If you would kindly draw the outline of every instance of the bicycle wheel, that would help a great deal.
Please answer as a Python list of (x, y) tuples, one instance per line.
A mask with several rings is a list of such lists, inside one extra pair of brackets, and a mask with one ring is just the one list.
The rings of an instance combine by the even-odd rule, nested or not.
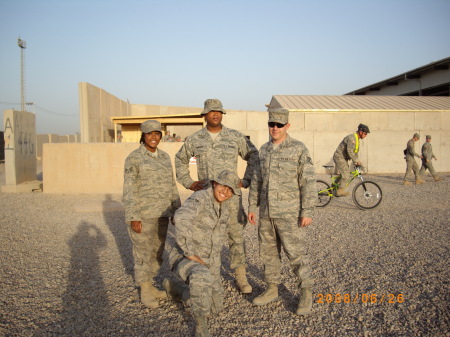
[(376, 207), (381, 203), (382, 199), (382, 191), (378, 184), (374, 182), (370, 181), (362, 181), (355, 186), (353, 190), (352, 197), (354, 202), (359, 208), (364, 209), (372, 209)]
[(316, 185), (318, 192), (318, 201), (316, 206), (319, 207), (324, 207), (329, 204), (330, 201), (333, 194), (329, 184), (324, 181), (320, 180), (316, 180)]

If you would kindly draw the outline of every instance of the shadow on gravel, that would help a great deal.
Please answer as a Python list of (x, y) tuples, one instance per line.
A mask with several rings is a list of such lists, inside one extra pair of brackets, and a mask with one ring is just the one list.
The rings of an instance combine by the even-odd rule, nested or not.
[(106, 194), (103, 203), (103, 214), (105, 222), (113, 235), (120, 255), (125, 273), (129, 275), (133, 275), (132, 244), (127, 230), (127, 226), (125, 222), (125, 217), (122, 203), (114, 200), (113, 199), (111, 194)]
[(68, 280), (66, 292), (62, 295), (63, 305), (63, 310), (61, 314), (61, 321), (54, 326), (59, 330), (55, 331), (58, 335), (79, 336), (98, 336), (104, 333), (102, 329), (109, 324), (111, 307), (108, 300), (105, 286), (100, 269), (99, 256), (100, 250), (104, 249), (107, 245), (106, 239), (103, 233), (94, 225), (87, 222), (81, 222), (76, 233), (68, 243), (71, 253), (70, 268), (68, 274)]

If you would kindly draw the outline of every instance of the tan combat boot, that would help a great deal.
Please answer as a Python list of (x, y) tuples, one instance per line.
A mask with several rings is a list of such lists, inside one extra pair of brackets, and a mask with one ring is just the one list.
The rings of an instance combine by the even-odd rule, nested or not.
[(442, 179), (440, 176), (436, 175), (433, 177), (435, 182), (441, 181)]
[(403, 184), (404, 185), (412, 185), (412, 183), (408, 181), (404, 181)]
[(196, 323), (195, 333), (195, 337), (209, 337), (211, 336), (208, 329), (207, 321), (206, 316), (202, 316), (204, 315), (195, 317)]
[(344, 188), (338, 188), (337, 192), (336, 193), (337, 196), (339, 197), (343, 196), (347, 196), (351, 193), (347, 192)]
[(166, 291), (160, 290), (155, 287), (150, 283), (150, 290), (152, 295), (157, 299), (166, 299), (167, 297)]
[(296, 312), (297, 315), (307, 315), (311, 313), (312, 311), (312, 292), (310, 288), (301, 288), (300, 291), (300, 298)]
[(236, 269), (236, 279), (238, 287), (241, 293), (246, 294), (250, 293), (252, 292), (252, 288), (250, 284), (248, 282), (246, 275), (246, 270), (245, 266), (241, 266), (237, 268)]
[(269, 284), (269, 285), (265, 292), (262, 294), (254, 298), (252, 303), (257, 306), (264, 305), (278, 300), (279, 299), (278, 294), (278, 286), (275, 284)]
[(189, 298), (189, 288), (186, 286), (181, 285), (167, 278), (165, 278), (162, 283), (162, 285), (166, 292), (168, 298), (176, 302), (180, 302), (184, 301), (186, 302)]
[(151, 284), (148, 280), (140, 285), (141, 297), (141, 301), (146, 307), (151, 308), (158, 308), (159, 304), (155, 297), (152, 295), (151, 288), (150, 289)]
[(425, 183), (423, 182), (425, 181), (420, 178), (419, 178), (415, 180), (417, 181), (415, 182), (417, 186), (418, 185)]

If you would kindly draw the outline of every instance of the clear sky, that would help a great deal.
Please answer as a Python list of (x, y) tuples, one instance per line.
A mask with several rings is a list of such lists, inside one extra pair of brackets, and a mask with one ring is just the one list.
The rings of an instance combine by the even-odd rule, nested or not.
[(227, 109), (265, 111), (272, 95), (294, 94), (303, 95), (340, 95), (424, 65), (450, 56), (450, 0), (208, 0), (127, 0), (0, 0), (0, 116), (3, 121), (3, 110), (14, 108), (20, 111), (20, 49), (17, 45), (18, 36), (27, 42), (25, 53), (26, 102), (34, 102), (38, 133), (72, 134), (79, 131), (78, 82), (88, 82), (132, 104), (144, 104), (201, 107), (206, 98), (220, 98)]

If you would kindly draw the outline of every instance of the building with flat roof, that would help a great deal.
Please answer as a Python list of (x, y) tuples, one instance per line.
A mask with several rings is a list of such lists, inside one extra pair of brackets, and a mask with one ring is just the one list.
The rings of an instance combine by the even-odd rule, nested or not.
[(384, 80), (347, 93), (344, 95), (370, 95), (417, 96), (450, 96), (450, 57), (448, 57), (414, 69)]

